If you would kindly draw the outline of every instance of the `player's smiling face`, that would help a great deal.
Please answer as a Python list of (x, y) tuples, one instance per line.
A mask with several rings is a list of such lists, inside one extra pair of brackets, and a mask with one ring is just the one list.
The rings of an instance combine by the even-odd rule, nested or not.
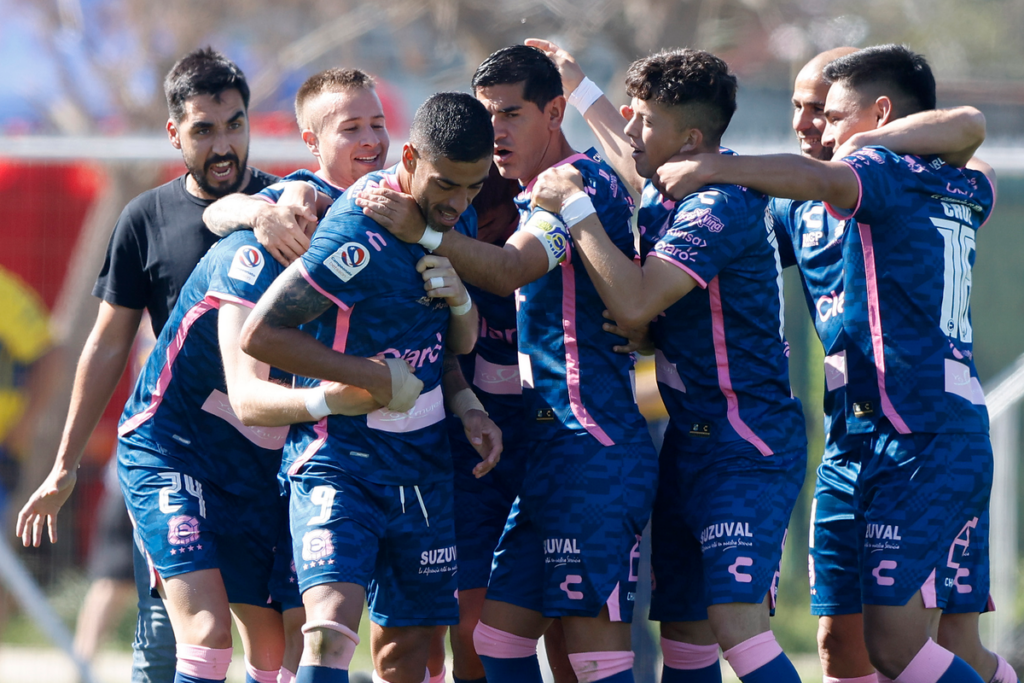
[(339, 91), (321, 93), (307, 106), (308, 120), (318, 132), (311, 130), (303, 131), (303, 139), (318, 158), (327, 180), (338, 187), (347, 188), (366, 173), (379, 170), (384, 167), (390, 142), (381, 101), (374, 90), (369, 88), (347, 88)]
[(190, 187), (190, 191), (198, 190), (197, 194), (206, 198), (217, 198), (239, 191), (244, 180), (248, 155), (249, 129), (247, 114), (241, 94), (233, 88), (215, 95), (196, 95), (185, 101), (185, 113), (180, 122), (168, 121), (167, 128), (172, 145), (181, 151), (192, 182), (197, 187)]
[(826, 100), (824, 113), (826, 121), (826, 125), (822, 138), (822, 144), (834, 149), (844, 143), (855, 134), (876, 129), (882, 123), (875, 100), (849, 87), (841, 81), (830, 86)]
[(514, 83), (476, 88), (476, 97), (491, 114), (495, 135), (494, 161), (503, 177), (511, 179), (517, 179), (526, 184), (546, 168), (544, 158), (554, 138), (552, 133), (560, 130), (563, 111), (561, 107), (565, 98), (555, 98), (542, 110), (534, 103), (523, 98), (524, 83)]
[(802, 73), (795, 83), (792, 102), (794, 109), (792, 125), (800, 144), (801, 153), (805, 156), (821, 160), (829, 160), (831, 156), (831, 149), (822, 145), (822, 137), (826, 124), (824, 113), (825, 101), (830, 87), (820, 75), (808, 76)]
[(491, 163), (490, 156), (474, 162), (460, 162), (441, 157), (431, 161), (420, 155), (407, 143), (403, 151), (403, 163), (411, 175), (410, 193), (416, 201), (426, 219), (428, 226), (442, 232), (453, 228), (462, 214), (470, 205), (473, 199), (479, 192), (488, 176)]
[(623, 116), (630, 116), (623, 133), (628, 137), (633, 151), (632, 156), (638, 175), (645, 178), (651, 178), (657, 169), (675, 155), (680, 152), (687, 140), (687, 131), (668, 108), (652, 100), (643, 100), (633, 97), (631, 106), (623, 109)]

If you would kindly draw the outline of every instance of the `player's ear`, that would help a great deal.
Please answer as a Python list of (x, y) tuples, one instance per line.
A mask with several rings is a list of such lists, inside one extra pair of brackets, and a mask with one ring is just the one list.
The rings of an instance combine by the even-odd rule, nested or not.
[(691, 153), (699, 151), (704, 141), (702, 131), (694, 126), (685, 131), (682, 143), (677, 153)]
[(166, 129), (170, 142), (174, 148), (180, 150), (181, 148), (181, 142), (179, 132), (177, 126), (173, 120), (169, 118), (166, 125)]
[(319, 158), (318, 140), (317, 135), (308, 129), (302, 131), (301, 137), (303, 141), (307, 146), (307, 147), (314, 156)]
[(893, 103), (889, 97), (883, 95), (876, 99), (874, 105), (874, 112), (877, 122), (876, 128), (880, 128), (893, 120)]
[(406, 142), (403, 146), (402, 155), (402, 163), (406, 170), (411, 174), (415, 171), (416, 165), (418, 158), (418, 154), (411, 143)]
[(563, 94), (552, 99), (545, 108), (548, 119), (548, 124), (549, 130), (555, 131), (560, 129), (564, 117), (567, 101)]

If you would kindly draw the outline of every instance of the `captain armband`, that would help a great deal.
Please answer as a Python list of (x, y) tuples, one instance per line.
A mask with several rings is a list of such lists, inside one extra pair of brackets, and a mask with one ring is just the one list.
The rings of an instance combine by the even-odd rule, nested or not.
[(531, 214), (523, 230), (536, 237), (544, 248), (548, 259), (548, 273), (564, 260), (567, 252), (569, 238), (566, 225), (559, 217), (545, 210), (537, 208)]

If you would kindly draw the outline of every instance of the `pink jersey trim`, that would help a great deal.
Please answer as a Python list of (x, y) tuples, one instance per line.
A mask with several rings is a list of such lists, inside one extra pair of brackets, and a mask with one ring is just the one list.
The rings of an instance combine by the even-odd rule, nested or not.
[(236, 429), (239, 433), (256, 446), (270, 450), (281, 450), (284, 446), (289, 430), (288, 426), (269, 427), (259, 426), (247, 426), (239, 419), (232, 409), (228, 395), (218, 390), (214, 390), (207, 398), (201, 407), (203, 411), (213, 415), (225, 421)]
[(911, 431), (893, 406), (887, 394), (885, 383), (885, 367), (884, 344), (880, 311), (880, 302), (876, 266), (874, 256), (873, 243), (870, 226), (861, 223), (857, 223), (862, 243), (867, 290), (869, 324), (875, 361), (877, 381), (883, 413), (890, 421), (900, 434), (909, 434)]
[(930, 609), (938, 607), (937, 602), (937, 596), (935, 583), (936, 577), (936, 572), (934, 568), (920, 588), (925, 608)]
[(519, 365), (503, 365), (492, 363), (477, 355), (475, 359), (473, 384), (485, 392), (494, 395), (522, 395), (522, 384)]
[[(577, 152), (555, 163), (548, 168), (553, 168), (567, 164), (573, 163), (580, 160), (589, 160), (589, 157), (582, 153)], [(536, 181), (535, 177), (524, 189), (521, 193), (531, 194)]]
[(589, 414), (582, 402), (580, 383), (580, 357), (577, 343), (578, 337), (576, 326), (576, 299), (574, 267), (565, 261), (562, 265), (562, 274), (563, 296), (562, 300), (563, 338), (565, 348), (566, 376), (570, 407), (574, 415), (583, 427), (604, 446), (614, 445), (614, 441), (610, 438)]
[(348, 309), (349, 307), (338, 299), (338, 298), (328, 293), (313, 280), (303, 262), (299, 260), (299, 269), (304, 279), (318, 292), (327, 298), (341, 309)]
[(671, 257), (660, 252), (655, 251), (650, 254), (659, 259), (663, 260), (673, 265), (682, 270), (692, 277), (702, 289), (706, 289), (708, 285), (698, 274), (688, 267), (680, 263)]
[(828, 213), (838, 220), (845, 220), (854, 216), (860, 208), (863, 197), (863, 187), (859, 174), (852, 164), (844, 159), (842, 161), (848, 165), (854, 173), (857, 181), (858, 189), (858, 194), (857, 201), (854, 207), (848, 210), (835, 207), (828, 203), (824, 203), (824, 207)]
[(727, 401), (727, 417), (730, 424), (741, 438), (751, 444), (764, 456), (772, 456), (773, 452), (764, 441), (757, 436), (742, 419), (739, 413), (738, 399), (731, 382), (722, 304), (718, 277), (716, 276), (708, 285), (709, 299), (712, 321), (712, 329), (719, 384), (721, 390)]
[(189, 332), (193, 324), (208, 312), (219, 307), (219, 301), (215, 298), (208, 295), (186, 312), (166, 352), (167, 359), (159, 374), (157, 385), (153, 391), (149, 405), (142, 411), (120, 425), (117, 435), (122, 436), (135, 430), (153, 416), (162, 402), (166, 390), (170, 383), (173, 376), (173, 365), (177, 356), (183, 348)]
[(251, 309), (255, 307), (255, 303), (234, 295), (213, 291), (208, 291), (207, 296), (229, 303), (240, 305)]
[(615, 586), (606, 602), (609, 614), (609, 620), (612, 622), (622, 622), (620, 607), (620, 583), (616, 582)]
[(371, 429), (392, 433), (405, 433), (418, 430), (440, 422), (445, 419), (445, 414), (442, 389), (440, 385), (432, 390), (420, 395), (411, 409), (403, 413), (394, 412), (386, 408), (381, 408), (366, 415), (367, 426)]
[(344, 353), (347, 345), (347, 337), (349, 333), (352, 308), (339, 308), (336, 320), (336, 325), (332, 349), (337, 352)]
[(276, 205), (277, 201), (268, 196), (258, 193), (250, 196), (272, 205)]
[(326, 443), (328, 435), (327, 430), (327, 416), (315, 424), (313, 428), (317, 438), (310, 442), (307, 447), (300, 456), (296, 459), (288, 470), (288, 475), (293, 475)]
[(987, 174), (982, 173), (983, 176), (988, 183), (992, 193), (993, 201), (988, 214), (979, 227), (984, 227), (990, 219), (993, 213), (997, 199), (997, 191), (996, 187), (988, 176)]

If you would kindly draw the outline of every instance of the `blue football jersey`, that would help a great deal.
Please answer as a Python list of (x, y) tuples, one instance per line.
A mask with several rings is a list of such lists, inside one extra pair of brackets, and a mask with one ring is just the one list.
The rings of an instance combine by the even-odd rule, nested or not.
[(660, 235), (646, 257), (663, 259), (689, 273), (700, 285), (667, 309), (651, 326), (657, 352), (656, 365), (659, 387), (672, 421), (692, 438), (688, 449), (711, 453), (746, 442), (764, 456), (807, 447), (800, 402), (791, 395), (788, 372), (788, 346), (784, 337), (781, 267), (774, 230), (765, 221), (766, 196), (735, 185), (711, 185), (677, 203), (651, 190), (648, 182), (638, 222), (648, 227), (648, 240)]
[[(864, 380), (879, 398), (880, 408), (872, 413), (886, 416), (898, 432), (955, 433), (988, 432), (988, 415), (973, 359), (970, 296), (977, 230), (988, 220), (994, 203), (994, 190), (984, 173), (950, 166), (937, 157), (900, 156), (882, 147), (867, 147), (842, 160), (856, 172), (860, 188), (858, 203), (850, 212), (827, 207), (837, 218), (854, 217), (858, 224), (844, 242), (845, 282), (844, 328), (850, 348), (873, 362), (873, 376)], [(865, 412), (851, 373), (851, 384), (847, 391), (848, 419)]]
[(304, 181), (314, 186), (318, 191), (327, 195), (333, 200), (337, 200), (344, 192), (345, 188), (338, 187), (330, 183), (316, 173), (306, 169), (299, 169), (284, 177), (281, 181), (265, 188), (254, 196), (276, 204), (285, 188), (285, 183), (293, 181)]
[(216, 243), (198, 264), (184, 286), (176, 304), (140, 376), (121, 416), (118, 432), (121, 438), (142, 439), (166, 454), (165, 462), (187, 457), (189, 470), (219, 483), (225, 491), (242, 495), (265, 488), (266, 477), (276, 477), (288, 428), (249, 427), (242, 424), (230, 407), (218, 339), (218, 308), (224, 301), (251, 307), (283, 269), (258, 243), (251, 231), (238, 231)]
[(514, 295), (503, 297), (486, 291), (466, 283), (466, 287), (477, 307), (480, 320), (479, 337), (473, 351), (459, 357), (463, 374), (489, 413), (521, 417), (523, 408), (522, 399), (522, 389), (518, 361), (518, 338)]
[[(622, 343), (622, 339), (603, 330), (605, 307), (582, 263), (573, 257), (571, 244), (564, 260), (555, 268), (537, 280), (520, 288), (516, 295), (519, 342), (519, 361), (524, 403), (528, 418), (540, 421), (554, 420), (569, 430), (588, 432), (603, 445), (633, 441), (638, 433), (646, 434), (646, 424), (636, 404), (631, 382), (632, 360), (628, 355), (615, 353), (611, 348)], [(601, 223), (611, 239), (622, 252), (631, 258), (635, 254), (631, 224), (632, 200), (614, 171), (591, 149), (585, 154), (575, 154), (560, 163), (570, 163), (580, 171)], [(519, 230), (523, 228), (530, 215), (531, 184), (515, 199), (521, 215)]]
[[(364, 214), (354, 201), (355, 194), (365, 188), (387, 186), (400, 191), (395, 168), (364, 175), (334, 204), (322, 220), (300, 265), (304, 275), (313, 287), (330, 299), (335, 306), (303, 328), (333, 350), (363, 357), (390, 357), (407, 359), (424, 386), (415, 406), (407, 413), (395, 413), (383, 408), (363, 416), (331, 415), (318, 423), (295, 426), (285, 451), (285, 471), (294, 472), (311, 459), (324, 460), (370, 482), (387, 485), (413, 485), (440, 481), (452, 476), (441, 384), (444, 348), (450, 313), (445, 300), (428, 298), (415, 264), (427, 253), (420, 245), (401, 242)], [(460, 218), (460, 231), (475, 237), (476, 213), (471, 206)]]

